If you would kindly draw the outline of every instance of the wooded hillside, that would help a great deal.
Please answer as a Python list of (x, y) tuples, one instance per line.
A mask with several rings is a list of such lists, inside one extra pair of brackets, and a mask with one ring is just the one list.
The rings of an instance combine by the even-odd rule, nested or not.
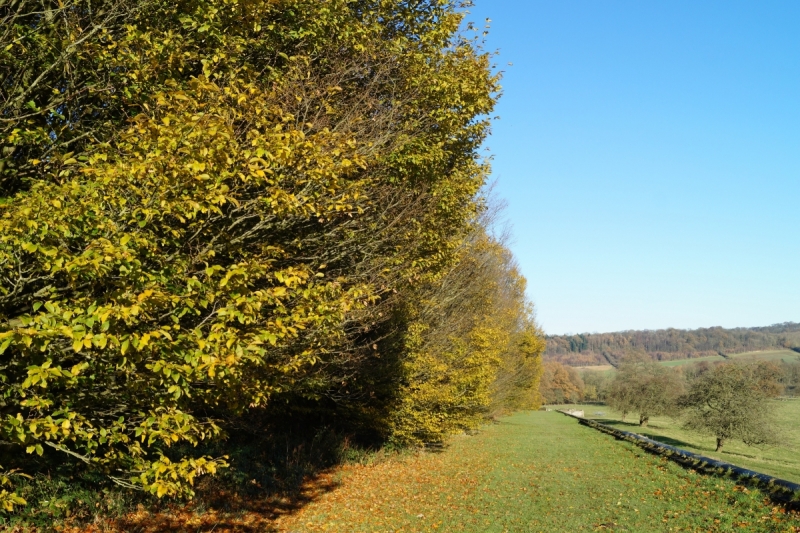
[(671, 360), (721, 354), (730, 354), (778, 348), (792, 348), (800, 346), (800, 323), (788, 322), (764, 327), (726, 329), (719, 327), (684, 330), (675, 329), (631, 331), (553, 336), (547, 336), (546, 358), (573, 366), (610, 364), (616, 365), (621, 357), (630, 351), (645, 352), (657, 360)]

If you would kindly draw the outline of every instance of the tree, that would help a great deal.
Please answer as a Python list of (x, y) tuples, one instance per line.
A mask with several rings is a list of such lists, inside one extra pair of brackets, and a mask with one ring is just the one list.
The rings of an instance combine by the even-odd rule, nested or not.
[(585, 395), (586, 399), (600, 401), (606, 400), (608, 391), (610, 385), (611, 379), (608, 373), (589, 369), (582, 372), (581, 377), (585, 385)]
[(784, 393), (786, 387), (781, 383), (785, 371), (781, 367), (770, 361), (758, 361), (751, 369), (759, 388), (767, 398), (777, 397)]
[(410, 319), (402, 340), (407, 357), (403, 358), (399, 384), (398, 404), (389, 417), (392, 441), (402, 444), (424, 444), (441, 442), (448, 434), (474, 428), (482, 422), (487, 412), (497, 414), (515, 409), (537, 407), (540, 401), (537, 394), (541, 372), (541, 355), (545, 346), (525, 298), (525, 281), (519, 273), (511, 255), (498, 241), (490, 236), (481, 224), (458, 251), (461, 258), (437, 283), (419, 287), (420, 298), (405, 307)]
[(635, 412), (639, 414), (639, 425), (644, 427), (648, 424), (650, 417), (674, 413), (676, 408), (676, 402), (683, 391), (683, 382), (678, 374), (672, 370), (657, 363), (645, 356), (633, 357), (629, 356), (619, 367), (608, 392), (608, 404), (623, 413), (623, 417), (630, 412)]
[[(521, 286), (518, 274), (478, 286), (460, 309), (438, 300), (453, 294), (451, 281), (480, 261), (508, 253), (481, 228), (482, 194), (489, 168), (480, 154), (500, 84), (479, 41), (462, 32), (461, 1), (275, 0), (192, 2), (22, 0), (0, 5), (0, 382), (0, 437), (15, 444), (10, 455), (15, 469), (25, 452), (96, 469), (121, 484), (163, 495), (190, 495), (195, 478), (225, 465), (225, 459), (175, 451), (224, 434), (224, 420), (266, 412), (276, 404), (363, 414), (385, 439), (402, 433), (395, 414), (404, 405), (421, 416), (403, 421), (402, 432), (442, 435), (476, 423), (491, 401), (491, 386), (506, 355), (524, 345), (523, 332), (537, 332), (517, 288), (512, 305), (504, 304), (505, 282)], [(456, 392), (445, 401), (420, 402), (419, 390), (438, 392), (446, 380)], [(536, 349), (530, 351), (527, 388), (536, 383)]]
[(584, 384), (577, 371), (573, 368), (565, 366), (557, 362), (550, 361), (544, 363), (543, 375), (541, 379), (540, 392), (545, 402), (549, 404), (555, 404), (580, 401), (583, 397)]
[(719, 451), (729, 439), (738, 439), (748, 445), (760, 445), (775, 442), (775, 426), (767, 395), (753, 369), (740, 364), (725, 363), (717, 365), (697, 378), (690, 386), (687, 394), (681, 403), (688, 409), (685, 427), (703, 433), (716, 437), (716, 451)]

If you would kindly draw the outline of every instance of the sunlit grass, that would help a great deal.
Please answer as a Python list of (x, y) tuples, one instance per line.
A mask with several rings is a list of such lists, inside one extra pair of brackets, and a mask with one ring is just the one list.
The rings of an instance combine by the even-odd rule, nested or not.
[(716, 459), (792, 481), (800, 483), (800, 403), (800, 399), (793, 400), (771, 400), (777, 424), (774, 432), (780, 437), (781, 445), (768, 447), (752, 447), (736, 441), (727, 442), (720, 453), (715, 452), (715, 440), (713, 436), (703, 435), (682, 428), (681, 418), (652, 417), (647, 427), (639, 427), (635, 415), (629, 415), (625, 423), (621, 419), (621, 414), (606, 406), (597, 405), (563, 406), (559, 408), (571, 408), (584, 409), (586, 417), (595, 419), (621, 429), (633, 432)]
[(717, 355), (712, 355), (714, 356), (709, 356), (687, 359), (664, 361), (659, 362), (661, 365), (670, 367), (681, 366), (688, 364), (693, 364), (698, 363), (703, 361), (712, 362), (720, 362), (725, 360), (725, 358), (721, 356)]
[(370, 466), (353, 466), (343, 471), (340, 486), (296, 514), (280, 519), (279, 528), (284, 531), (387, 531), (534, 532), (619, 530), (633, 532), (680, 531), (792, 531), (800, 522), (795, 516), (782, 514), (778, 508), (766, 506), (761, 492), (739, 487), (730, 480), (695, 473), (579, 423), (556, 412), (530, 412), (506, 418), (475, 436), (457, 437), (447, 449), (438, 453), (427, 453)]
[(748, 352), (730, 355), (729, 358), (733, 360), (742, 361), (769, 361), (778, 362), (782, 361), (787, 362), (800, 362), (800, 353), (790, 350), (769, 350), (767, 351), (762, 351)]

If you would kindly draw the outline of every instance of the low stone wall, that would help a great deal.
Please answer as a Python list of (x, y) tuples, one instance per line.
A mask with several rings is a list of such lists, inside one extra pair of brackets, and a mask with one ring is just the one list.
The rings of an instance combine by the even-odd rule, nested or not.
[(641, 435), (621, 430), (562, 410), (561, 413), (577, 419), (580, 423), (616, 437), (633, 443), (653, 453), (661, 455), (682, 465), (694, 469), (734, 478), (755, 485), (772, 493), (779, 493), (784, 499), (800, 499), (800, 484), (743, 468), (732, 464), (710, 458), (650, 439)]

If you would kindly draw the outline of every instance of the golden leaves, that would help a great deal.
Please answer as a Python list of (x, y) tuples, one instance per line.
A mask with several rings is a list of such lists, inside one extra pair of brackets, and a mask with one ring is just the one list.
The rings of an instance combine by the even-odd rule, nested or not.
[[(143, 473), (124, 478), (160, 496), (187, 494), (195, 477), (223, 466), (209, 458), (155, 459), (151, 446), (213, 438), (209, 420), (191, 416), (198, 405), (213, 405), (220, 413), (267, 405), (277, 390), (318, 399), (345, 375), (362, 373), (360, 349), (375, 344), (395, 307), (422, 308), (428, 295), (416, 291), (446, 277), (479, 209), (475, 196), (487, 171), (475, 157), (487, 124), (475, 118), (493, 105), (491, 75), (473, 48), (452, 44), (456, 15), (436, 6), (438, 17), (422, 24), (412, 9), (384, 1), (359, 19), (347, 2), (289, 2), (297, 14), (285, 19), (285, 4), (269, 0), (219, 7), (170, 5), (167, 17), (154, 5), (146, 18), (123, 16), (124, 26), (105, 29), (80, 52), (83, 63), (70, 81), (80, 86), (101, 72), (110, 78), (86, 91), (97, 100), (90, 123), (71, 116), (76, 148), (54, 145), (48, 129), (15, 126), (8, 142), (29, 148), (37, 183), (4, 206), (0, 227), (0, 301), (15, 313), (6, 331), (0, 332), (0, 352), (21, 370), (9, 378), (9, 408), (31, 423), (5, 422), (21, 440), (47, 438), (92, 465)], [(420, 374), (432, 371), (452, 374), (449, 384), (402, 398), (407, 404), (419, 400), (409, 421), (436, 435), (476, 423), (491, 396), (487, 386), (498, 365), (498, 347), (508, 345), (498, 314), (465, 309), (477, 325), (444, 350), (409, 343), (397, 356)], [(442, 323), (410, 320), (396, 326), (413, 332), (417, 323), (435, 330)], [(403, 28), (387, 40), (385, 28)]]

